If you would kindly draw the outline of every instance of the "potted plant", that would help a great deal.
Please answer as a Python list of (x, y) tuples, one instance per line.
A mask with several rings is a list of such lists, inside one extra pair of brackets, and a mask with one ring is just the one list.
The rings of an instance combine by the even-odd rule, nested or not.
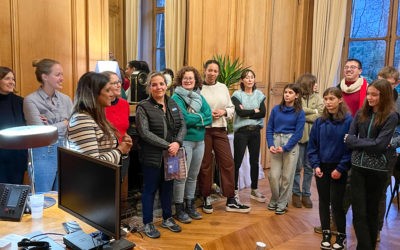
[(242, 63), (241, 61), (240, 63), (238, 58), (232, 61), (229, 56), (224, 56), (220, 55), (216, 54), (218, 55), (213, 56), (213, 59), (217, 61), (220, 65), (220, 73), (217, 79), (218, 82), (224, 83), (229, 89), (233, 86), (232, 85), (238, 82), (243, 71), (249, 68), (250, 67), (242, 67)]

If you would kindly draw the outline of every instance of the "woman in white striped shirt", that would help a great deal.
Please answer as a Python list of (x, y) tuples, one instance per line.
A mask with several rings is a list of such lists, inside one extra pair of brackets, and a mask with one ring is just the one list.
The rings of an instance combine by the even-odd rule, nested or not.
[(127, 156), (132, 145), (132, 139), (127, 135), (123, 136), (120, 144), (115, 138), (119, 137), (119, 132), (106, 120), (104, 108), (112, 105), (111, 102), (114, 98), (109, 77), (98, 73), (88, 72), (83, 75), (79, 80), (75, 96), (73, 111), (69, 123), (67, 130), (67, 144), (69, 148), (90, 156), (118, 164), (123, 157)]

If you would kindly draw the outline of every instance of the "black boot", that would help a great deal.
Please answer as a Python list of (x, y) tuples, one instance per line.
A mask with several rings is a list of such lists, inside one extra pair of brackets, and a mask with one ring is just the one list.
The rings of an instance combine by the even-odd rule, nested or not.
[(183, 223), (189, 223), (191, 222), (191, 218), (188, 215), (184, 210), (184, 203), (175, 203), (175, 211), (176, 209), (175, 215), (174, 217), (179, 221)]
[(185, 199), (186, 203), (186, 208), (185, 210), (188, 215), (193, 219), (199, 220), (202, 219), (202, 215), (201, 214), (197, 212), (195, 205), (195, 200), (193, 199)]

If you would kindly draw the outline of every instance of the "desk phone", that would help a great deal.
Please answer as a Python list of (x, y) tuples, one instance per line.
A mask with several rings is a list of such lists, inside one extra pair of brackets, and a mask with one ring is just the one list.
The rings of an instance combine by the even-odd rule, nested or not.
[(8, 184), (0, 183), (0, 220), (20, 221), (24, 212), (27, 200), (27, 196), (30, 190), (30, 186), (26, 185)]

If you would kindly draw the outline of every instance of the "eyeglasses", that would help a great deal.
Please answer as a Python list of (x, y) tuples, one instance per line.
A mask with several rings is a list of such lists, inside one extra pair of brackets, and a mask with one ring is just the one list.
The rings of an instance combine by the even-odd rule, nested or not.
[(183, 78), (183, 81), (192, 81), (195, 79), (193, 78), (189, 77), (187, 78)]
[(358, 69), (359, 67), (353, 65), (351, 66), (344, 66), (345, 71), (346, 70), (348, 69), (355, 70), (353, 69)]
[(110, 82), (111, 85), (116, 85), (121, 84), (121, 81), (117, 81), (113, 82)]

